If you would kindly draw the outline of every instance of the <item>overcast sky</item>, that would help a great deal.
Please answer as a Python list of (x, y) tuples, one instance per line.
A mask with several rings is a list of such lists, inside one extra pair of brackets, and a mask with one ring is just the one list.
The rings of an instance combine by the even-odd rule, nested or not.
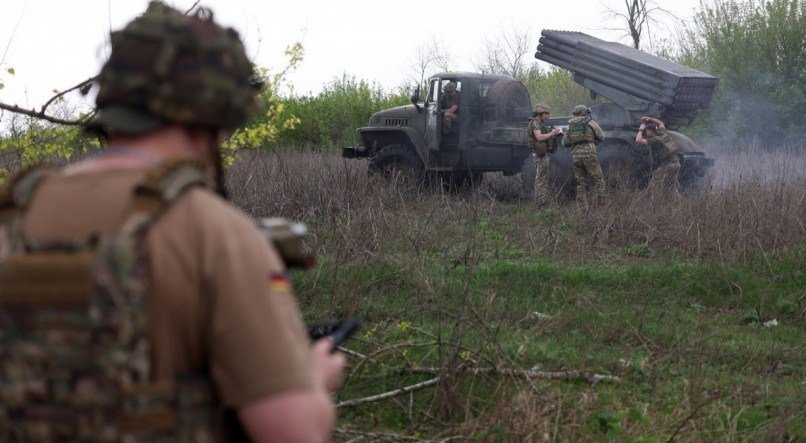
[[(607, 40), (629, 41), (622, 33), (606, 29), (620, 26), (606, 12), (606, 6), (621, 11), (625, 0), (531, 0), (467, 1), (301, 0), (210, 0), (201, 2), (214, 11), (217, 21), (237, 29), (245, 40), (249, 55), (257, 64), (271, 68), (284, 66), (283, 49), (298, 40), (305, 48), (304, 61), (288, 78), (298, 93), (318, 92), (324, 84), (344, 74), (379, 83), (390, 90), (415, 77), (410, 65), (418, 48), (435, 39), (451, 51), (454, 70), (471, 70), (485, 38), (494, 39), (505, 29), (530, 30), (536, 46), (541, 29), (579, 30)], [(56, 90), (66, 89), (96, 74), (106, 56), (109, 29), (118, 29), (146, 8), (147, 0), (0, 0), (0, 82), (6, 85), (0, 92), (0, 101), (28, 107), (40, 106)], [(690, 20), (700, 0), (656, 1), (678, 18), (659, 16), (665, 23), (664, 29), (655, 29), (655, 37), (670, 35), (682, 21)], [(193, 4), (194, 0), (177, 0), (169, 3), (184, 11)], [(80, 98), (76, 96), (69, 99), (78, 105)], [(14, 76), (6, 71), (13, 67)]]

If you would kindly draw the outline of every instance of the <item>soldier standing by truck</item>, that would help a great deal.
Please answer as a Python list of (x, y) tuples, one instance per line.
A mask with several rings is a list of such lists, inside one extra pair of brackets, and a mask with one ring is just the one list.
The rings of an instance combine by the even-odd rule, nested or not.
[(678, 180), (681, 168), (680, 162), (677, 153), (678, 147), (676, 143), (668, 133), (663, 122), (652, 117), (644, 116), (635, 140), (640, 145), (650, 147), (653, 161), (652, 171), (649, 185), (649, 189), (662, 189), (664, 193), (676, 193)]
[(538, 206), (541, 207), (546, 206), (549, 202), (549, 154), (555, 153), (557, 145), (556, 135), (562, 134), (560, 130), (543, 124), (550, 114), (550, 110), (547, 104), (539, 103), (534, 106), (528, 129), (528, 144), (533, 153), (536, 171), (535, 190), (535, 195)]
[(576, 188), (576, 200), (580, 202), (585, 200), (589, 187), (591, 187), (596, 201), (601, 202), (604, 191), (604, 183), (602, 171), (596, 153), (596, 145), (604, 140), (605, 136), (604, 132), (601, 128), (590, 116), (590, 109), (583, 105), (577, 105), (573, 110), (573, 117), (569, 121), (568, 133), (563, 137), (563, 146), (572, 148), (572, 159), (577, 183)]

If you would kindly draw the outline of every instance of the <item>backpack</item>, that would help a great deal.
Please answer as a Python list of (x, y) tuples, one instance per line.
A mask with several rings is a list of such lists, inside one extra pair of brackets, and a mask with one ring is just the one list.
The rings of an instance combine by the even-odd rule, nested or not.
[(164, 165), (149, 173), (135, 189), (128, 215), (116, 234), (79, 242), (40, 244), (26, 236), (22, 229), (22, 220), (37, 187), (48, 173), (33, 169), (18, 176), (0, 197), (0, 241), (0, 277), (0, 441), (85, 441), (89, 442), (194, 441), (216, 441), (221, 429), (221, 407), (210, 379), (204, 375), (183, 377), (173, 382), (152, 381), (146, 325), (145, 300), (148, 278), (144, 240), (147, 230), (176, 199), (192, 187), (209, 185), (209, 178), (196, 163), (176, 162)]

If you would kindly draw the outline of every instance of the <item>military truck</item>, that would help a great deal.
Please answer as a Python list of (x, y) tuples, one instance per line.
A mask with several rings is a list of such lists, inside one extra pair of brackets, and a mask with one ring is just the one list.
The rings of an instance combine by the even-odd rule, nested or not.
[[(368, 126), (358, 129), (362, 142), (360, 146), (343, 149), (343, 156), (349, 158), (369, 158), (369, 175), (386, 177), (401, 176), (416, 183), (430, 177), (449, 184), (479, 183), (484, 172), (502, 171), (506, 176), (521, 173), (525, 192), (532, 192), (535, 172), (527, 142), (527, 127), (532, 105), (528, 89), (513, 77), (462, 72), (441, 72), (430, 78), (425, 96), (416, 88), (409, 105), (381, 111), (371, 116)], [(589, 89), (593, 101), (600, 95), (609, 101), (591, 106), (592, 117), (605, 129), (606, 139), (596, 148), (605, 177), (611, 180), (624, 180), (636, 187), (646, 186), (652, 168), (651, 157), (647, 149), (636, 144), (634, 138), (643, 114), (658, 117), (671, 127), (690, 124), (700, 110), (708, 106), (719, 81), (714, 77), (618, 43), (607, 42), (582, 33), (544, 30), (535, 57), (570, 71), (574, 81)], [(680, 147), (679, 153), (682, 163), (679, 186), (684, 189), (696, 188), (713, 164), (689, 137), (675, 131), (669, 131)], [(575, 186), (570, 149), (560, 149), (551, 158), (551, 180), (560, 193), (572, 196)], [(459, 92), (458, 124), (453, 124), (450, 131), (443, 131), (441, 102), (445, 85), (454, 81)], [(548, 123), (562, 128), (569, 117), (554, 117)]]
[[(397, 174), (419, 181), (431, 177), (452, 184), (480, 182), (482, 172), (500, 171), (507, 175), (513, 175), (522, 171), (523, 165), (530, 162), (531, 153), (526, 145), (525, 122), (528, 121), (531, 103), (528, 91), (522, 83), (509, 76), (480, 74), (465, 72), (442, 72), (429, 79), (427, 93), (421, 98), (419, 86), (411, 97), (412, 104), (381, 111), (371, 116), (368, 126), (358, 129), (362, 143), (359, 147), (344, 148), (343, 155), (349, 158), (370, 158), (368, 170), (371, 175), (391, 176)], [(453, 81), (459, 96), (458, 121), (452, 125), (450, 131), (444, 131), (441, 104), (444, 86)]]

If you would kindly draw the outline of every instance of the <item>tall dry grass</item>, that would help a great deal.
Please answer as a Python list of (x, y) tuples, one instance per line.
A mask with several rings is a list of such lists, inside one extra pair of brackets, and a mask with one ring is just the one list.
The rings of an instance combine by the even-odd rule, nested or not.
[[(337, 156), (310, 152), (246, 153), (229, 173), (228, 185), (233, 201), (245, 211), (254, 216), (281, 216), (311, 223), (313, 244), (323, 252), (345, 260), (370, 259), (380, 252), (384, 243), (403, 242), (415, 253), (437, 252), (453, 239), (446, 229), (484, 217), (507, 232), (508, 241), (518, 245), (530, 244), (536, 253), (571, 258), (578, 254), (600, 254), (612, 249), (642, 245), (662, 254), (666, 253), (685, 258), (750, 260), (762, 256), (778, 256), (803, 243), (806, 231), (806, 153), (793, 150), (764, 151), (736, 148), (712, 151), (717, 163), (712, 170), (709, 184), (698, 194), (670, 197), (660, 192), (611, 189), (605, 204), (594, 206), (560, 200), (548, 216), (539, 217), (533, 203), (513, 199), (521, 186), (516, 178), (489, 176), (480, 188), (470, 193), (448, 194), (432, 192), (408, 193), (383, 183), (371, 182), (366, 175), (366, 162), (342, 159)], [(575, 235), (559, 235), (570, 227)]]

